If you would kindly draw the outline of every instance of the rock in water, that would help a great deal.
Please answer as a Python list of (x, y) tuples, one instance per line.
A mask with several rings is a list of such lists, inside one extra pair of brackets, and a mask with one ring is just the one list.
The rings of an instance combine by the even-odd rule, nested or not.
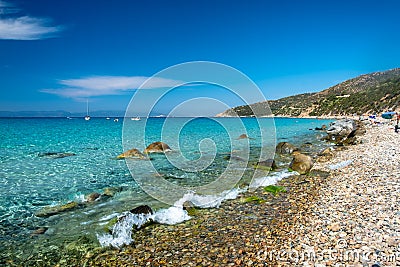
[(289, 166), (292, 170), (296, 171), (301, 174), (305, 174), (308, 173), (311, 169), (313, 165), (313, 162), (311, 157), (300, 153), (295, 153), (292, 161)]
[(315, 130), (321, 131), (325, 131), (327, 128), (327, 126), (326, 125), (322, 125), (322, 127), (315, 127)]
[(248, 134), (242, 134), (236, 139), (247, 139), (250, 138), (246, 135)]
[(276, 149), (276, 153), (281, 154), (292, 154), (293, 152), (298, 150), (295, 146), (287, 142), (281, 142), (277, 144)]
[(146, 205), (142, 205), (130, 210), (131, 215), (132, 214), (133, 214), (133, 218), (135, 218), (135, 223), (137, 227), (137, 229), (141, 229), (153, 223), (153, 219), (151, 217), (152, 213), (153, 215), (154, 213), (150, 206)]
[(129, 211), (133, 214), (153, 214), (153, 211), (150, 206), (146, 205), (143, 205), (139, 206)]
[(134, 159), (145, 159), (145, 156), (137, 149), (133, 148), (117, 156), (117, 159), (123, 159), (127, 158)]
[(163, 153), (171, 151), (171, 149), (166, 143), (162, 142), (155, 142), (147, 146), (147, 147), (144, 151), (145, 154), (152, 153)]
[(44, 157), (56, 159), (61, 158), (72, 156), (73, 156), (77, 155), (74, 153), (58, 152), (43, 152), (45, 153), (40, 153), (39, 152), (38, 157)]
[(93, 202), (97, 200), (101, 197), (101, 194), (97, 193), (98, 192), (94, 192), (90, 194), (85, 197), (86, 201), (89, 202)]
[(263, 161), (257, 162), (254, 166), (255, 168), (260, 169), (273, 170), (277, 169), (277, 166), (274, 159), (268, 159)]
[(112, 197), (117, 193), (122, 191), (122, 188), (120, 187), (108, 187), (103, 190), (103, 195), (108, 197)]

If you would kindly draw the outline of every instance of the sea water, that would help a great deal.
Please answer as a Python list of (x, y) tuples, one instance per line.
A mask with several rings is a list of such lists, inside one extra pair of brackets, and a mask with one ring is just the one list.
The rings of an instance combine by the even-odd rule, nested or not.
[[(224, 175), (228, 179), (249, 173), (248, 163), (258, 161), (263, 151), (274, 151), (276, 142), (286, 141), (300, 147), (305, 142), (312, 142), (317, 150), (325, 145), (319, 141), (323, 133), (309, 130), (331, 122), (327, 120), (276, 118), (243, 118), (239, 119), (223, 118), (152, 118), (135, 121), (121, 119), (117, 122), (103, 118), (93, 118), (89, 121), (79, 118), (1, 118), (0, 123), (0, 223), (0, 264), (14, 257), (24, 257), (28, 248), (40, 251), (50, 247), (75, 242), (83, 236), (95, 245), (107, 244), (104, 238), (99, 240), (99, 236), (105, 236), (104, 227), (108, 221), (142, 204), (150, 205), (156, 212), (153, 219), (161, 223), (178, 223), (177, 216), (185, 220), (190, 218), (179, 209), (183, 199), (188, 200), (204, 208), (219, 206), (221, 202), (237, 196), (239, 189), (228, 183), (221, 188), (206, 188)], [(136, 148), (143, 151), (148, 144), (163, 140), (174, 150), (168, 155), (151, 155), (152, 160), (134, 161), (116, 160), (116, 156), (128, 148)], [(62, 205), (73, 201), (80, 203), (79, 208), (44, 218), (35, 215), (49, 206)], [(155, 179), (161, 179), (178, 188), (185, 188), (186, 191), (172, 191), (160, 201), (142, 190), (147, 187), (155, 192), (162, 189), (163, 184), (154, 183)], [(248, 181), (251, 187), (264, 186), (273, 183), (289, 174), (284, 170)], [(103, 195), (107, 187), (118, 192), (113, 196), (89, 203), (85, 202), (87, 195), (96, 192)], [(36, 235), (35, 231), (43, 226), (47, 231), (42, 235)], [(203, 193), (189, 189), (206, 187)], [(249, 138), (238, 138), (245, 133)], [(236, 154), (238, 160), (233, 160)]]

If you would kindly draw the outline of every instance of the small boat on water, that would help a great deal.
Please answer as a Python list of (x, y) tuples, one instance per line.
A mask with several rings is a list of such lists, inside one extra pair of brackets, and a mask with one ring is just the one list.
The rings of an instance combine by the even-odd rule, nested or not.
[(119, 120), (120, 119), (116, 118), (115, 117), (114, 122), (118, 122)]
[(139, 117), (132, 117), (131, 120), (134, 121), (139, 121), (142, 119)]

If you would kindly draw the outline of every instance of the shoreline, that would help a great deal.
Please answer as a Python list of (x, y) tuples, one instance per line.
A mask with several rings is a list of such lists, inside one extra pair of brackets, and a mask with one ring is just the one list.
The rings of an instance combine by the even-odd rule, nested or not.
[[(286, 188), (287, 192), (274, 196), (261, 188), (243, 193), (236, 199), (224, 202), (217, 209), (196, 209), (191, 211), (192, 219), (176, 225), (153, 224), (133, 233), (134, 243), (121, 249), (105, 248), (89, 248), (84, 240), (67, 246), (54, 259), (61, 257), (57, 266), (151, 266), (270, 266), (292, 266), (298, 262), (307, 264), (322, 263), (316, 259), (296, 261), (295, 255), (314, 253), (320, 253), (321, 249), (330, 250), (345, 249), (337, 242), (351, 236), (345, 224), (346, 218), (336, 214), (334, 218), (328, 218), (335, 212), (331, 209), (340, 203), (344, 203), (346, 210), (339, 206), (335, 208), (341, 212), (346, 212), (357, 203), (346, 202), (339, 197), (347, 196), (351, 200), (359, 195), (363, 196), (363, 191), (357, 193), (351, 192), (344, 193), (348, 188), (353, 189), (355, 185), (347, 183), (347, 177), (342, 175), (351, 175), (354, 179), (350, 182), (371, 181), (365, 174), (375, 178), (398, 172), (399, 163), (395, 161), (400, 155), (395, 149), (398, 143), (399, 135), (386, 125), (367, 125), (367, 134), (358, 137), (363, 143), (354, 146), (336, 147), (333, 158), (327, 162), (315, 163), (310, 175), (294, 175), (280, 180), (276, 184)], [(391, 180), (389, 184), (385, 184), (382, 188), (386, 188), (382, 195), (392, 192), (392, 196), (382, 204), (391, 203), (397, 201), (395, 193), (400, 191), (395, 185), (397, 181)], [(391, 244), (386, 250), (390, 252), (395, 248), (392, 244), (400, 244), (399, 232), (393, 234), (389, 231), (383, 239)], [(346, 245), (357, 245), (348, 249), (366, 249), (369, 239), (357, 242), (345, 239)], [(329, 166), (353, 159), (352, 164), (331, 171)], [(391, 164), (387, 165), (385, 160), (386, 150), (393, 152)], [(367, 221), (363, 216), (372, 214), (363, 210), (359, 215), (356, 210), (357, 216)], [(380, 171), (374, 165), (370, 166), (370, 162), (378, 163), (384, 162)], [(376, 192), (375, 184), (373, 185), (364, 190)], [(321, 262), (327, 266), (336, 262), (331, 260)], [(42, 261), (33, 255), (26, 260)], [(362, 225), (363, 221), (352, 220), (353, 224)], [(369, 229), (374, 229), (375, 224), (368, 224)], [(277, 252), (286, 251), (286, 257)], [(369, 163), (362, 166), (363, 159)], [(333, 219), (341, 218), (339, 224)], [(400, 218), (393, 223), (400, 224)], [(371, 200), (364, 202), (367, 207)], [(248, 200), (255, 196), (255, 201)], [(379, 225), (386, 226), (385, 221)], [(400, 217), (400, 213), (392, 216)]]
[[(175, 225), (162, 225), (158, 224), (149, 226), (134, 233), (134, 243), (119, 250), (104, 248), (98, 253), (91, 255), (85, 263), (91, 266), (109, 266), (114, 263), (118, 266), (144, 266), (150, 264), (154, 266), (239, 266), (253, 264), (250, 266), (265, 266), (260, 249), (267, 248), (271, 250), (283, 241), (282, 237), (290, 231), (291, 225), (290, 221), (295, 221), (294, 215), (305, 213), (304, 207), (310, 202), (314, 201), (322, 180), (327, 177), (328, 173), (317, 170), (311, 172), (310, 176), (296, 175), (280, 180), (277, 184), (286, 188), (288, 193), (282, 193), (276, 196), (267, 193), (261, 188), (243, 193), (239, 198), (222, 203), (219, 208), (209, 209), (197, 209), (191, 220)], [(254, 201), (245, 201), (250, 197), (258, 196), (264, 203)], [(257, 263), (262, 265), (253, 265)]]
[[(240, 198), (222, 204), (218, 209), (198, 210), (192, 220), (174, 226), (154, 225), (138, 231), (134, 234), (135, 244), (118, 250), (105, 249), (86, 256), (85, 263), (95, 266), (124, 265), (177, 266), (181, 265), (246, 266), (289, 266), (300, 263), (332, 265), (352, 260), (339, 258), (341, 252), (349, 251), (354, 253), (360, 250), (367, 251), (382, 251), (389, 255), (391, 251), (396, 251), (400, 238), (399, 230), (390, 227), (383, 236), (378, 230), (374, 236), (371, 232), (376, 226), (387, 227), (387, 221), (395, 226), (400, 222), (400, 213), (396, 213), (398, 209), (390, 209), (394, 212), (378, 214), (372, 217), (368, 206), (372, 204), (371, 210), (378, 208), (384, 209), (388, 206), (398, 205), (393, 199), (397, 200), (396, 189), (400, 189), (400, 183), (395, 180), (400, 178), (398, 174), (391, 180), (383, 179), (400, 165), (394, 161), (393, 166), (387, 163), (384, 153), (373, 153), (377, 148), (379, 152), (395, 147), (400, 137), (385, 125), (380, 127), (367, 126), (367, 133), (361, 137), (362, 143), (336, 152), (333, 159), (325, 163), (316, 163), (310, 176), (292, 176), (279, 181), (278, 185), (285, 186), (289, 191), (274, 197), (259, 189), (254, 192), (247, 192)], [(353, 263), (357, 266), (387, 263), (382, 255), (375, 254), (365, 259), (355, 259)], [(330, 170), (330, 174), (325, 173), (330, 165), (339, 163), (351, 159), (355, 159), (350, 165), (336, 170)], [(370, 170), (377, 170), (368, 164), (361, 165), (363, 161), (371, 162), (382, 164), (383, 171), (373, 174)], [(320, 260), (318, 256), (323, 250), (336, 252), (336, 258), (332, 257)], [(250, 196), (257, 196), (265, 201), (264, 203), (248, 202), (243, 204), (243, 199)], [(313, 253), (317, 256), (300, 262), (302, 253)], [(399, 158), (399, 152), (393, 150), (393, 159)], [(374, 224), (368, 220), (369, 215), (378, 222)], [(286, 251), (287, 255), (280, 255), (277, 251)], [(361, 192), (354, 192), (356, 186)], [(380, 192), (376, 196), (370, 192)], [(361, 210), (353, 210), (352, 205)], [(348, 214), (353, 211), (351, 219)], [(374, 197), (380, 201), (374, 202)], [(373, 198), (366, 200), (368, 196)]]

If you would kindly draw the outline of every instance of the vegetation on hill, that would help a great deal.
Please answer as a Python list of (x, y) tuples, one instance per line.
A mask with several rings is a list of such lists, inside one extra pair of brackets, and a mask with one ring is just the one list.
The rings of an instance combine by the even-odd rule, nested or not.
[(272, 113), (276, 116), (318, 116), (362, 114), (373, 114), (388, 110), (400, 110), (400, 68), (396, 68), (391, 70), (362, 75), (339, 84), (317, 93), (308, 93), (291, 96), (272, 101), (255, 103), (254, 104), (235, 107), (217, 115), (220, 116), (233, 116), (236, 114), (240, 116), (254, 116), (253, 110), (257, 110), (257, 116), (268, 116)]

